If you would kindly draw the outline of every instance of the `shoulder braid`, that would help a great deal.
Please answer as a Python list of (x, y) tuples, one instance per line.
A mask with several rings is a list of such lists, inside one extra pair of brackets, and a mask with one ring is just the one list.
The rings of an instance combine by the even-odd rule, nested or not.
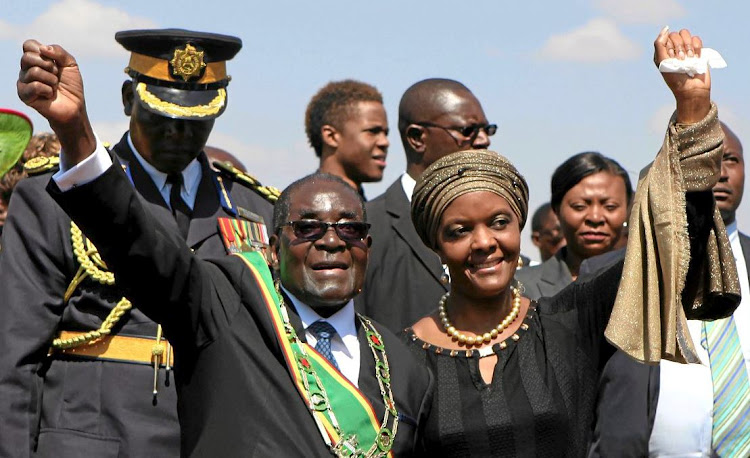
[[(87, 277), (103, 285), (110, 286), (115, 284), (114, 274), (108, 271), (95, 246), (84, 235), (75, 223), (71, 221), (71, 238), (74, 254), (80, 265), (79, 269), (65, 292), (63, 303), (67, 304), (75, 290)], [(123, 296), (97, 330), (93, 330), (81, 335), (66, 339), (57, 338), (53, 340), (52, 347), (58, 349), (73, 348), (98, 339), (111, 333), (112, 329), (122, 317), (126, 313), (132, 308), (132, 303)]]
[(52, 156), (38, 156), (30, 159), (23, 164), (24, 170), (28, 176), (36, 176), (59, 168), (59, 156), (54, 155)]
[(249, 188), (258, 194), (272, 204), (276, 202), (281, 193), (280, 189), (270, 186), (262, 185), (255, 177), (238, 169), (228, 162), (215, 161), (211, 164), (218, 169), (220, 173), (233, 181), (237, 182)]

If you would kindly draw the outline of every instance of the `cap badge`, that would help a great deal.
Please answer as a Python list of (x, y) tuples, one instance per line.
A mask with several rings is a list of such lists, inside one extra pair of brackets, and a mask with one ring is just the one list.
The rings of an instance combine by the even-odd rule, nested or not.
[(188, 81), (191, 78), (197, 77), (206, 66), (203, 59), (204, 55), (204, 51), (198, 51), (195, 47), (188, 43), (184, 49), (175, 49), (173, 58), (170, 62), (173, 69), (173, 75), (181, 77), (184, 81)]

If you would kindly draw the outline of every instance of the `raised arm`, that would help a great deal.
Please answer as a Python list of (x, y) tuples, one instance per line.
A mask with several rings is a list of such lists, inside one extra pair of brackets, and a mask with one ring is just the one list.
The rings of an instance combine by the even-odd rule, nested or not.
[[(710, 100), (711, 79), (708, 73), (692, 77), (677, 73), (661, 74), (675, 98), (677, 110), (669, 124), (663, 145), (652, 164), (642, 172), (634, 200), (629, 223), (630, 231), (623, 276), (605, 335), (610, 342), (638, 360), (655, 363), (664, 358), (683, 362), (697, 360), (687, 327), (686, 317), (712, 319), (729, 315), (739, 302), (739, 284), (725, 229), (711, 195), (711, 189), (719, 178), (723, 139), (715, 107)], [(702, 41), (685, 29), (676, 34), (663, 30), (655, 41), (654, 62), (657, 66), (665, 59), (674, 57), (683, 59), (692, 55), (701, 56)]]
[[(128, 298), (153, 320), (163, 325), (167, 335), (176, 346), (199, 346), (212, 339), (215, 332), (215, 315), (207, 308), (217, 303), (216, 282), (229, 283), (212, 264), (199, 261), (189, 250), (179, 235), (162, 227), (141, 203), (141, 199), (118, 165), (114, 167), (106, 151), (98, 144), (87, 116), (81, 76), (73, 56), (59, 46), (46, 46), (30, 40), (25, 42), (18, 84), (19, 97), (45, 117), (61, 141), (61, 175), (55, 175), (55, 180), (65, 181), (70, 189), (62, 190), (53, 180), (48, 187), (49, 192), (97, 247), (101, 256), (115, 274), (117, 284), (123, 288)], [(72, 171), (78, 174), (71, 182), (66, 176)], [(232, 285), (222, 284), (228, 292)]]

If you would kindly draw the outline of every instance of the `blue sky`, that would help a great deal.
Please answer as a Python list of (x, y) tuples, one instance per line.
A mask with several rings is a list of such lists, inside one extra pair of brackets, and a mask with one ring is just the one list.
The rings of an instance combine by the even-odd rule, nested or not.
[[(76, 56), (84, 74), (88, 110), (99, 136), (116, 143), (128, 125), (119, 96), (128, 55), (113, 39), (115, 31), (134, 28), (176, 27), (238, 35), (245, 47), (230, 64), (229, 108), (217, 122), (209, 143), (235, 152), (262, 182), (280, 187), (315, 169), (318, 163), (304, 135), (304, 110), (311, 96), (328, 81), (353, 77), (373, 84), (383, 93), (392, 131), (387, 171), (381, 183), (365, 185), (368, 197), (375, 197), (403, 172), (406, 163), (396, 128), (398, 100), (408, 85), (427, 77), (447, 77), (462, 81), (479, 97), (489, 120), (500, 126), (490, 148), (510, 158), (526, 177), (531, 188), (531, 210), (549, 198), (549, 179), (555, 167), (572, 154), (593, 149), (618, 160), (636, 180), (638, 171), (651, 160), (660, 145), (673, 100), (652, 63), (653, 40), (664, 24), (674, 29), (686, 27), (703, 37), (705, 45), (721, 51), (729, 67), (713, 73), (714, 95), (722, 118), (750, 145), (749, 62), (741, 57), (746, 41), (750, 5), (738, 0), (718, 3), (681, 0), (577, 0), (564, 2), (446, 1), (404, 1), (358, 2), (337, 0), (310, 2), (274, 1), (181, 2), (80, 0), (6, 0), (0, 27), (0, 52), (7, 64), (0, 69), (0, 106), (30, 112), (15, 97), (15, 84), (23, 39), (32, 37), (62, 45)], [(739, 212), (739, 226), (750, 231), (750, 201)], [(524, 251), (533, 257), (538, 255), (524, 231)], [(31, 113), (37, 131), (49, 130), (45, 122)]]

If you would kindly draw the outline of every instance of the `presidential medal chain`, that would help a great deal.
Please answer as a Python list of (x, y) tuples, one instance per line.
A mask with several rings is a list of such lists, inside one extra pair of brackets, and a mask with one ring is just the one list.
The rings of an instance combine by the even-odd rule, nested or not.
[[(375, 362), (375, 371), (384, 405), (384, 415), (374, 443), (365, 452), (361, 449), (358, 438), (355, 434), (345, 435), (329, 401), (329, 397), (321, 380), (309, 360), (304, 346), (290, 322), (287, 309), (277, 283), (276, 288), (286, 337), (292, 345), (297, 366), (301, 374), (310, 375), (315, 383), (311, 384), (308, 376), (301, 377), (308, 406), (326, 443), (334, 455), (338, 457), (375, 458), (387, 456), (393, 445), (398, 427), (398, 415), (390, 383), (390, 369), (382, 337), (369, 320), (361, 315), (357, 315), (366, 333), (367, 342)], [(332, 442), (321, 420), (314, 414), (318, 412), (325, 413), (339, 438), (337, 443)]]

